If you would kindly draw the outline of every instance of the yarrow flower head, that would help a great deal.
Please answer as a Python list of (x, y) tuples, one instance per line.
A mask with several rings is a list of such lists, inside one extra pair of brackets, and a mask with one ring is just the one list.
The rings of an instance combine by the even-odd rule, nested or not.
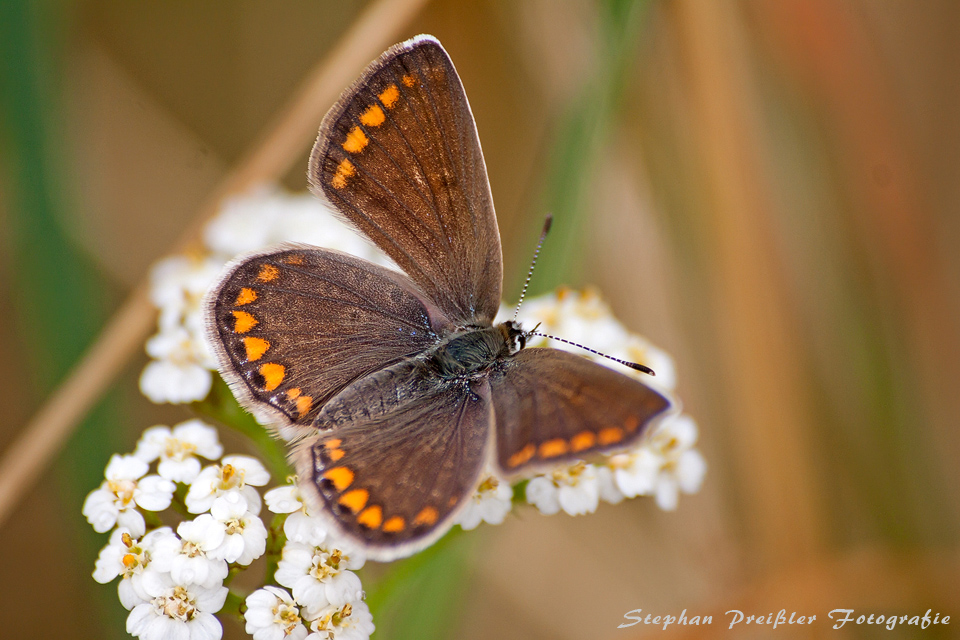
[(290, 480), (290, 485), (278, 487), (266, 493), (264, 497), (268, 510), (277, 514), (288, 514), (284, 522), (283, 529), (287, 540), (317, 546), (323, 543), (327, 536), (326, 526), (320, 517), (311, 513), (308, 505), (304, 502), (295, 475)]
[(458, 522), (462, 529), (471, 530), (475, 528), (482, 522), (497, 525), (502, 523), (512, 508), (513, 491), (510, 484), (489, 472), (480, 483), (477, 490), (464, 508), (459, 517)]
[(314, 546), (288, 541), (283, 550), (282, 557), (275, 576), (278, 583), (291, 589), (296, 600), (304, 606), (308, 618), (313, 619), (318, 611), (327, 606), (339, 606), (362, 599), (362, 588), (360, 580), (353, 571), (362, 567), (364, 563), (362, 555), (330, 545)]
[(258, 459), (247, 456), (235, 455), (223, 457), (222, 464), (208, 466), (201, 471), (193, 482), (185, 499), (189, 512), (197, 514), (211, 510), (216, 503), (235, 499), (230, 495), (237, 494), (243, 501), (246, 509), (255, 515), (259, 514), (261, 507), (261, 499), (255, 488), (266, 484), (270, 479), (269, 473)]
[(223, 266), (222, 261), (211, 257), (176, 256), (157, 263), (151, 273), (151, 299), (160, 310), (158, 323), (159, 332), (147, 341), (146, 351), (153, 359), (141, 373), (140, 388), (145, 396), (157, 403), (181, 403), (201, 400), (209, 393), (212, 383), (212, 370), (216, 365), (212, 350), (204, 337), (202, 298), (216, 280)]
[(118, 594), (122, 605), (128, 610), (151, 598), (150, 593), (156, 590), (160, 584), (164, 582), (164, 575), (170, 568), (170, 558), (175, 549), (179, 548), (179, 541), (170, 528), (164, 527), (152, 531), (139, 539), (135, 539), (125, 528), (117, 528), (111, 535), (110, 542), (100, 551), (93, 576), (98, 583), (105, 584), (119, 576), (122, 578), (118, 586)]
[(219, 442), (216, 430), (197, 419), (180, 423), (172, 429), (166, 426), (160, 425), (146, 429), (137, 445), (134, 455), (148, 463), (159, 459), (158, 472), (160, 476), (177, 482), (190, 483), (194, 481), (202, 468), (198, 456), (211, 460), (217, 460), (223, 453), (223, 447)]
[(182, 638), (186, 640), (219, 640), (222, 635), (222, 627), (218, 619), (213, 615), (223, 607), (228, 591), (227, 587), (206, 588), (196, 585), (187, 585), (168, 583), (152, 585), (149, 600), (134, 607), (127, 619), (126, 629), (131, 634), (144, 640), (168, 640), (172, 638)]
[(562, 510), (571, 515), (580, 515), (594, 512), (598, 507), (600, 487), (595, 467), (579, 462), (569, 467), (557, 470), (548, 475), (538, 476), (530, 480), (526, 488), (527, 501), (534, 505), (545, 515), (552, 515)]
[(246, 598), (245, 629), (256, 640), (302, 640), (308, 635), (308, 629), (303, 623), (299, 608), (289, 592), (277, 587), (267, 586), (253, 592)]
[(148, 464), (132, 455), (125, 456), (113, 455), (105, 471), (106, 479), (99, 489), (89, 494), (85, 500), (82, 510), (87, 519), (97, 532), (105, 532), (117, 525), (124, 527), (136, 538), (145, 534), (145, 522), (143, 516), (135, 507), (150, 511), (159, 511), (167, 508), (170, 504), (175, 487), (174, 483), (157, 475), (145, 476), (149, 468)]
[(375, 628), (368, 608), (364, 602), (355, 602), (337, 606), (331, 605), (320, 610), (311, 621), (310, 626), (313, 633), (307, 636), (307, 640), (365, 640), (374, 632)]
[(211, 553), (222, 545), (226, 534), (225, 527), (209, 514), (202, 514), (193, 520), (181, 522), (176, 530), (180, 538), (179, 544), (170, 558), (170, 574), (174, 582), (185, 584), (196, 584), (210, 589), (222, 582), (229, 572), (228, 561)]

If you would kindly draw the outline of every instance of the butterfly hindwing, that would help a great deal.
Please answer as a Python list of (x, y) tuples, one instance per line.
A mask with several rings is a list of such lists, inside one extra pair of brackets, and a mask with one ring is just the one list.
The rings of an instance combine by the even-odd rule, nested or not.
[(221, 371), (246, 407), (282, 425), (310, 425), (323, 404), (354, 380), (419, 353), (434, 343), (447, 320), (416, 292), (416, 287), (403, 275), (346, 254), (315, 248), (295, 246), (242, 258), (208, 296), (208, 330), (217, 353)]
[(301, 488), (343, 535), (363, 541), (368, 557), (387, 560), (410, 553), (431, 543), (445, 532), (476, 487), (487, 456), (492, 417), (488, 383), (484, 379), (469, 383), (459, 381), (439, 384), (419, 360), (409, 360), (359, 380), (330, 401), (316, 418), (320, 433), (300, 443), (294, 455)]
[(501, 363), (489, 376), (496, 419), (496, 461), (502, 472), (509, 477), (555, 466), (560, 463), (627, 448), (635, 444), (656, 419), (675, 409), (675, 405), (667, 396), (637, 380), (575, 354), (555, 349), (528, 348)]
[(420, 36), (390, 49), (368, 68), (325, 117), (309, 162), (308, 177), (315, 193), (324, 198), (392, 258), (449, 317), (462, 324), (489, 324), (500, 307), (502, 264), (500, 241), (484, 160), (469, 104), (452, 61), (435, 38)]

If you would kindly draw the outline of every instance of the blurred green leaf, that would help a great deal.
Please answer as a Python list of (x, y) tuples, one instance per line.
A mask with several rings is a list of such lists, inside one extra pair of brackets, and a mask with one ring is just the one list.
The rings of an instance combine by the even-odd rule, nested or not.
[(455, 527), (435, 544), (411, 557), (394, 563), (383, 577), (367, 590), (366, 600), (377, 626), (376, 637), (382, 640), (430, 640), (450, 637), (469, 587), (471, 553), (477, 534), (465, 534), (459, 527)]
[[(72, 173), (66, 168), (59, 83), (62, 77), (61, 30), (72, 16), (69, 4), (20, 0), (0, 1), (0, 133), (10, 195), (10, 263), (15, 277), (11, 283), (12, 299), (4, 306), (12, 315), (29, 361), (17, 364), (25, 386), (34, 392), (23, 401), (35, 404), (58, 384), (94, 338), (115, 299), (114, 292), (89, 259), (74, 247), (61, 225), (73, 203), (62, 177)], [(68, 569), (80, 574), (65, 580), (87, 580), (103, 538), (92, 531), (79, 513), (84, 495), (102, 481), (103, 466), (120, 439), (120, 421), (116, 415), (116, 397), (107, 396), (73, 434), (54, 466), (66, 529), (82, 547), (76, 564)], [(90, 590), (99, 600), (98, 615), (111, 622), (106, 628), (118, 637), (123, 637), (123, 612), (116, 607), (115, 592), (109, 600), (103, 590)]]

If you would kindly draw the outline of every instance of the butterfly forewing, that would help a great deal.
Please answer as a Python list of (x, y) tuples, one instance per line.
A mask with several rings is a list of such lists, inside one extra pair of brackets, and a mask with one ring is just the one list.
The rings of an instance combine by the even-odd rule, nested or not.
[(590, 455), (625, 449), (636, 443), (655, 420), (675, 409), (673, 402), (666, 396), (634, 379), (572, 353), (551, 349), (530, 348), (503, 362), (490, 376), (496, 423), (497, 463), (504, 474), (511, 477), (578, 459), (589, 459)]
[(313, 191), (322, 196), (390, 256), (450, 318), (462, 324), (490, 324), (500, 304), (502, 269), (500, 240), (482, 152), (468, 101), (451, 60), (436, 40), (424, 35), (392, 48), (368, 68), (326, 116), (310, 160), (308, 175)]
[(421, 362), (407, 361), (358, 381), (329, 402), (316, 419), (321, 432), (298, 445), (295, 460), (302, 487), (315, 502), (324, 506), (322, 514), (332, 514), (334, 527), (351, 538), (363, 540), (371, 558), (386, 560), (407, 554), (432, 542), (448, 529), (456, 514), (475, 489), (486, 459), (492, 416), (488, 382), (437, 384), (436, 378), (425, 371)]
[(248, 405), (282, 424), (310, 425), (324, 403), (354, 380), (419, 353), (434, 343), (446, 320), (416, 294), (416, 287), (403, 275), (338, 252), (304, 247), (294, 247), (244, 258), (211, 292), (211, 334), (225, 378)]

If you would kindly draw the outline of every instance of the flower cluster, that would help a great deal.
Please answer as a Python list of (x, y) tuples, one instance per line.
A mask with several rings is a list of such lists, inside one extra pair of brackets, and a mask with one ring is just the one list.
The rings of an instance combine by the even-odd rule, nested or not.
[(256, 640), (278, 640), (282, 638), (320, 640), (366, 640), (375, 629), (370, 612), (364, 602), (361, 581), (353, 571), (362, 567), (366, 561), (362, 553), (346, 544), (333, 541), (319, 518), (309, 512), (309, 508), (303, 501), (294, 477), (289, 479), (291, 484), (273, 489), (264, 496), (268, 509), (277, 514), (287, 514), (282, 528), (287, 539), (275, 576), (276, 582), (292, 591), (268, 585), (247, 596), (246, 630)]
[[(333, 539), (319, 516), (303, 500), (295, 479), (260, 496), (270, 477), (260, 461), (246, 456), (225, 456), (215, 431), (197, 419), (173, 427), (157, 426), (146, 430), (132, 455), (115, 455), (106, 468), (104, 484), (88, 496), (82, 511), (96, 531), (112, 533), (97, 562), (94, 578), (103, 584), (119, 577), (118, 596), (129, 612), (127, 631), (146, 640), (173, 637), (203, 640), (219, 638), (223, 630), (214, 614), (222, 610), (243, 614), (246, 630), (257, 640), (365, 640), (375, 630), (356, 571), (366, 562), (361, 550)], [(146, 342), (151, 359), (140, 377), (140, 389), (149, 399), (160, 404), (202, 401), (210, 392), (215, 364), (203, 324), (202, 300), (235, 256), (283, 242), (305, 243), (340, 250), (388, 267), (390, 261), (311, 196), (262, 190), (230, 201), (205, 229), (202, 249), (196, 254), (170, 257), (157, 264), (152, 272), (151, 297), (159, 312), (157, 333)], [(489, 468), (457, 519), (462, 530), (475, 529), (480, 523), (501, 524), (513, 510), (517, 494), (547, 516), (563, 511), (573, 516), (595, 512), (601, 500), (613, 504), (638, 496), (652, 496), (662, 510), (675, 510), (680, 494), (698, 492), (707, 466), (695, 445), (698, 436), (696, 423), (688, 415), (671, 415), (659, 421), (636, 448), (589, 463), (583, 461), (526, 479), (526, 485), (513, 486)], [(518, 318), (523, 326), (561, 337), (566, 341), (538, 337), (527, 345), (569, 349), (632, 376), (671, 396), (677, 379), (672, 358), (623, 326), (595, 291), (561, 291), (525, 301)], [(228, 598), (232, 576), (266, 552), (276, 567), (272, 583), (247, 594), (236, 592)], [(657, 372), (654, 378), (573, 346), (569, 342), (581, 343), (615, 358), (644, 364)], [(166, 526), (156, 513), (172, 507), (183, 516), (176, 526)], [(264, 502), (274, 515), (268, 528), (260, 516)], [(505, 307), (500, 314), (506, 320), (513, 309)]]
[[(240, 570), (265, 553), (270, 535), (260, 515), (264, 500), (275, 515), (275, 526), (282, 525), (287, 538), (275, 577), (278, 584), (292, 588), (294, 596), (275, 586), (264, 587), (247, 597), (246, 628), (258, 640), (291, 636), (316, 640), (363, 640), (373, 632), (372, 619), (364, 603), (360, 579), (349, 570), (363, 566), (363, 556), (330, 539), (319, 520), (306, 512), (295, 486), (278, 487), (261, 498), (258, 488), (268, 484), (271, 475), (257, 459), (240, 455), (225, 456), (215, 429), (199, 420), (190, 420), (174, 427), (156, 426), (145, 430), (132, 455), (113, 455), (106, 469), (104, 483), (86, 497), (82, 512), (97, 532), (112, 531), (108, 543), (100, 552), (93, 576), (100, 584), (119, 578), (118, 593), (122, 605), (129, 611), (126, 631), (144, 640), (161, 640), (174, 637), (192, 640), (217, 640), (223, 631), (215, 614), (225, 606), (231, 569)], [(173, 506), (183, 518), (175, 527), (165, 526), (157, 513)], [(204, 467), (201, 458), (212, 463)], [(149, 473), (155, 463), (156, 473)]]
[(156, 263), (151, 273), (150, 295), (155, 306), (159, 309), (158, 332), (147, 341), (146, 351), (152, 359), (141, 374), (140, 388), (144, 395), (155, 403), (188, 403), (204, 399), (210, 391), (216, 363), (205, 335), (202, 304), (203, 295), (214, 285), (227, 263), (237, 255), (285, 242), (305, 243), (343, 251), (382, 265), (390, 264), (388, 259), (344, 224), (316, 198), (309, 194), (293, 195), (270, 189), (260, 189), (250, 194), (226, 201), (220, 213), (204, 229), (202, 253), (173, 256)]

